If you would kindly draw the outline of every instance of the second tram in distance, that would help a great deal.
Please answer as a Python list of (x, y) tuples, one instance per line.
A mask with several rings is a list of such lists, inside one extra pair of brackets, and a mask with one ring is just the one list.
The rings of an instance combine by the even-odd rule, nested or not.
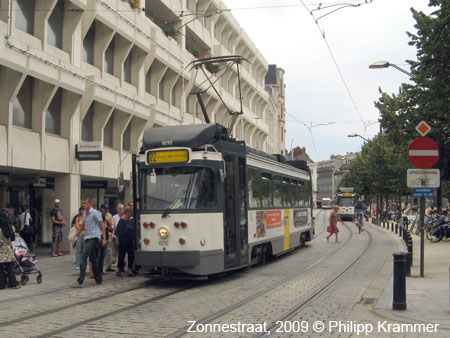
[(304, 162), (282, 162), (275, 157), (248, 147), (244, 143), (228, 138), (226, 127), (216, 124), (204, 124), (151, 128), (144, 133), (143, 144), (138, 160), (138, 196), (138, 247), (136, 251), (136, 264), (154, 275), (175, 276), (181, 273), (193, 276), (207, 276), (247, 266), (256, 262), (264, 262), (267, 257), (279, 254), (303, 245), (313, 238), (314, 228), (312, 213), (311, 178)]

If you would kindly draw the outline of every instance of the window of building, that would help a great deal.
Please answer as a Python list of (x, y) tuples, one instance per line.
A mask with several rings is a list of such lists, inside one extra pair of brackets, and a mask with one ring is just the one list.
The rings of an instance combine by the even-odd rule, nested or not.
[(123, 135), (123, 142), (122, 146), (123, 150), (128, 151), (132, 150), (131, 149), (131, 123), (129, 123)]
[(84, 141), (93, 141), (93, 128), (94, 108), (94, 103), (92, 103), (89, 109), (82, 122), (81, 131), (81, 140)]
[(24, 81), (18, 94), (13, 102), (13, 125), (25, 128), (31, 129), (32, 117), (32, 107), (33, 91), (34, 79), (28, 76)]
[(164, 102), (165, 100), (164, 90), (165, 78), (165, 74), (160, 81), (159, 84), (159, 99), (163, 100)]
[(29, 34), (34, 35), (34, 10), (35, 0), (17, 0), (16, 4), (17, 4), (15, 20), (15, 27)]
[(62, 49), (63, 31), (64, 9), (64, 0), (59, 0), (56, 5), (53, 11), (48, 20), (47, 27), (47, 42), (52, 45), (58, 48)]
[(45, 129), (46, 133), (49, 133), (57, 135), (61, 135), (61, 118), (62, 94), (62, 90), (63, 89), (59, 88), (53, 98), (51, 102), (46, 111), (45, 122)]
[(123, 65), (123, 80), (128, 83), (131, 83), (131, 69), (132, 57), (132, 53), (130, 50), (130, 52), (125, 60), (125, 61)]
[(94, 22), (89, 29), (84, 39), (83, 40), (83, 61), (84, 61), (92, 65), (94, 65), (94, 52), (95, 32), (95, 20)]
[(176, 87), (178, 86), (174, 85), (172, 88), (171, 93), (171, 105), (176, 106)]
[(114, 117), (114, 113), (110, 116), (109, 120), (104, 129), (104, 146), (111, 147), (113, 147), (113, 137)]
[(105, 52), (105, 62), (104, 69), (106, 73), (113, 74), (114, 72), (114, 39), (112, 39), (108, 47)]
[(150, 94), (151, 94), (151, 79), (152, 67), (150, 67), (146, 74), (145, 83), (145, 91)]

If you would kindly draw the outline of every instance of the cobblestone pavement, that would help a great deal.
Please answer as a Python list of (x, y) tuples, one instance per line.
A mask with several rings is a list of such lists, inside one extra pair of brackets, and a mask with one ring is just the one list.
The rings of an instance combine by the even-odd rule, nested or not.
[[(282, 256), (265, 265), (243, 270), (204, 282), (189, 282), (151, 283), (143, 278), (110, 278), (102, 286), (74, 289), (53, 285), (54, 293), (50, 287), (45, 294), (40, 294), (35, 286), (30, 287), (28, 301), (15, 300), (13, 290), (9, 290), (6, 299), (0, 299), (1, 330), (2, 336), (19, 337), (41, 336), (48, 337), (165, 337), (186, 327), (190, 321), (203, 319), (218, 311), (243, 300), (274, 285), (284, 278), (288, 281), (233, 310), (211, 322), (218, 324), (246, 323), (251, 324), (271, 323), (287, 312), (352, 262), (369, 244), (368, 232), (358, 235), (355, 226), (349, 223), (349, 229), (341, 226), (340, 238), (342, 243), (326, 242), (324, 231), (326, 216), (323, 210), (316, 220), (318, 233), (315, 239), (304, 248)], [(397, 251), (399, 246), (398, 240), (374, 227), (367, 227), (373, 237), (373, 242), (360, 261), (326, 291), (290, 320), (304, 321), (311, 325), (317, 320), (326, 321), (336, 320), (375, 323), (381, 319), (372, 312), (373, 301), (379, 296), (389, 280), (392, 269), (392, 252)], [(207, 332), (185, 335), (194, 337), (249, 336), (253, 334), (235, 333), (231, 335)], [(322, 260), (306, 272), (288, 280), (296, 272), (301, 271), (321, 258), (331, 254), (329, 258)], [(336, 336), (350, 337), (352, 333), (323, 331), (322, 336)], [(286, 332), (272, 335), (286, 337), (300, 335)], [(302, 336), (315, 335), (309, 327)], [(73, 276), (61, 276), (67, 279), (73, 280)]]

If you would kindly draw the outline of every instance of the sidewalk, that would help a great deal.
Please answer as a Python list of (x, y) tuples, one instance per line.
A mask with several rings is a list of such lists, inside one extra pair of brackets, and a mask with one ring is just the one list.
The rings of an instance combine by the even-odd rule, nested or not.
[[(407, 310), (399, 311), (392, 310), (393, 286), (392, 278), (374, 308), (375, 312), (382, 317), (396, 321), (409, 324), (422, 323), (439, 324), (439, 329), (445, 329), (450, 330), (450, 293), (449, 289), (450, 279), (449, 273), (450, 263), (450, 242), (443, 241), (436, 243), (431, 243), (425, 239), (424, 277), (420, 278), (420, 237), (412, 234), (413, 244), (413, 265), (411, 268), (411, 277), (407, 277), (406, 282), (406, 292)], [(406, 246), (399, 235), (395, 233), (395, 222), (393, 233), (389, 225), (389, 229), (383, 229), (384, 226), (378, 227), (398, 238), (402, 241), (403, 251), (407, 251)], [(377, 226), (370, 223), (371, 226), (377, 227)]]

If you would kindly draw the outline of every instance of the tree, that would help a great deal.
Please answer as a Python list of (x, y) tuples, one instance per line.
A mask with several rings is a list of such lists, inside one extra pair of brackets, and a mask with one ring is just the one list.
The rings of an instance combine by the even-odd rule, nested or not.
[(347, 186), (353, 186), (361, 194), (367, 195), (374, 194), (392, 195), (393, 194), (398, 195), (407, 191), (406, 182), (406, 176), (407, 168), (411, 167), (407, 159), (406, 152), (406, 148), (393, 142), (387, 135), (381, 133), (365, 144), (355, 160), (350, 165), (350, 169), (344, 176), (341, 182), (346, 182)]
[(414, 128), (420, 121), (425, 120), (432, 128), (428, 136), (432, 138), (438, 143), (441, 155), (437, 166), (441, 171), (442, 181), (450, 181), (450, 65), (448, 61), (450, 57), (450, 2), (445, 0), (430, 0), (429, 6), (437, 9), (428, 16), (411, 8), (416, 24), (417, 34), (407, 33), (411, 40), (409, 44), (417, 48), (417, 61), (408, 60), (413, 76), (412, 80), (415, 84), (402, 84), (398, 95), (389, 95), (380, 90), (381, 94), (379, 101), (375, 103), (381, 114), (380, 123), (387, 136), (395, 143), (404, 147), (418, 135)]

